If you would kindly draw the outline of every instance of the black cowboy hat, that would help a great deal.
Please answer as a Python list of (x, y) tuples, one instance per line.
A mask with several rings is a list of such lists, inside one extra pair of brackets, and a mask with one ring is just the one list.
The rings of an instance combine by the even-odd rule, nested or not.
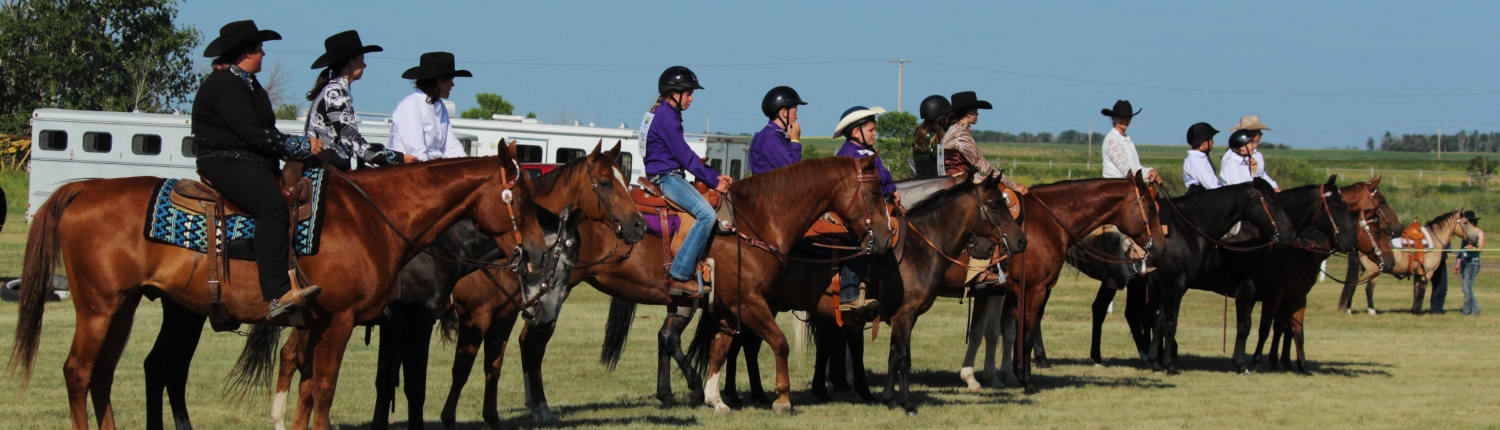
[(467, 70), (456, 70), (453, 54), (446, 52), (429, 52), (421, 55), (419, 66), (411, 68), (404, 72), (401, 77), (405, 79), (419, 80), (449, 76), (462, 77), (470, 77), (474, 76)]
[(343, 60), (367, 53), (376, 52), (382, 52), (383, 48), (377, 45), (363, 45), (356, 30), (348, 30), (331, 36), (325, 39), (325, 53), (316, 59), (310, 69), (318, 69), (326, 67)]
[(1139, 114), (1144, 109), (1132, 111), (1132, 104), (1127, 100), (1117, 100), (1112, 109), (1101, 109), (1101, 113), (1105, 116), (1114, 117), (1132, 117)]
[(986, 101), (978, 100), (975, 91), (965, 91), (954, 93), (950, 98), (952, 106), (948, 112), (963, 112), (969, 109), (993, 109), (992, 104)]
[(229, 23), (220, 28), (219, 37), (209, 42), (204, 52), (204, 57), (215, 58), (228, 54), (237, 52), (244, 46), (271, 40), (282, 40), (281, 34), (271, 30), (259, 30), (253, 20), (244, 20)]
[(1215, 129), (1209, 124), (1205, 122), (1200, 122), (1191, 126), (1187, 132), (1187, 141), (1189, 146), (1196, 148), (1200, 143), (1211, 139), (1220, 131)]
[(1473, 210), (1466, 210), (1460, 215), (1465, 218), (1473, 225), (1477, 226), (1477, 223), (1480, 219)]

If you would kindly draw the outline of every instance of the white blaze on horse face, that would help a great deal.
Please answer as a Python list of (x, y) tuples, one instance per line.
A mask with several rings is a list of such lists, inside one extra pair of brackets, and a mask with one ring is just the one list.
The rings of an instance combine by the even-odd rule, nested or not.
[(614, 166), (612, 169), (615, 178), (619, 183), (620, 187), (625, 187), (626, 185), (624, 176), (618, 166)]

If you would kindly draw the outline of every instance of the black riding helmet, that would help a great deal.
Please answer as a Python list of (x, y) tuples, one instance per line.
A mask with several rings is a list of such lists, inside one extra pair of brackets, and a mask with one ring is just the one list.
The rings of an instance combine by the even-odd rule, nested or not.
[(795, 106), (806, 105), (807, 103), (801, 100), (797, 92), (793, 89), (787, 86), (778, 86), (769, 90), (764, 97), (761, 106), (762, 111), (764, 115), (771, 119), (776, 119), (777, 114), (781, 109)]
[(919, 111), (921, 120), (926, 121), (934, 121), (939, 116), (951, 109), (951, 105), (947, 98), (941, 95), (931, 95), (923, 100), (920, 105)]
[(674, 91), (697, 90), (705, 89), (698, 82), (696, 75), (689, 69), (683, 66), (673, 66), (666, 69), (660, 76), (658, 82), (658, 90), (660, 95), (664, 95)]
[(1256, 131), (1240, 129), (1234, 132), (1228, 139), (1228, 143), (1231, 150), (1243, 147), (1251, 143), (1254, 139), (1256, 135)]

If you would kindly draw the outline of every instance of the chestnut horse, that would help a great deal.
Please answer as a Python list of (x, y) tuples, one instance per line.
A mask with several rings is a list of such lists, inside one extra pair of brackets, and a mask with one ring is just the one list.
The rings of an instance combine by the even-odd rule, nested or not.
[[(303, 381), (304, 407), (315, 408), (315, 427), (326, 430), (344, 347), (357, 322), (374, 318), (386, 304), (398, 269), (456, 220), (471, 217), (479, 230), (494, 238), (503, 250), (518, 246), (530, 255), (542, 255), (543, 234), (531, 212), (511, 209), (531, 202), (528, 182), (507, 150), (495, 157), (428, 162), (348, 173), (346, 179), (329, 179), (324, 211), (329, 219), (322, 233), (322, 253), (301, 258), (307, 276), (326, 291), (307, 308), (310, 341), (305, 354), (312, 366), (311, 377)], [(147, 241), (140, 230), (159, 178), (138, 177), (84, 181), (63, 185), (42, 207), (28, 239), (19, 321), (11, 365), (29, 376), (39, 341), (44, 300), (57, 258), (63, 258), (74, 299), (77, 325), (73, 345), (65, 365), (73, 427), (88, 428), (87, 398), (91, 393), (99, 427), (115, 428), (110, 396), (114, 370), (125, 345), (139, 298), (148, 291), (169, 298), (201, 315), (208, 312), (205, 254)], [(234, 261), (223, 299), (233, 319), (254, 324), (286, 324), (266, 319), (268, 310), (261, 298), (252, 261)]]
[[(713, 308), (720, 315), (744, 315), (744, 325), (761, 333), (776, 326), (761, 292), (773, 285), (783, 269), (782, 254), (820, 215), (831, 211), (848, 220), (868, 220), (868, 228), (860, 231), (871, 252), (883, 252), (893, 239), (888, 212), (875, 184), (876, 171), (872, 160), (831, 157), (804, 161), (739, 181), (732, 186), (729, 196), (735, 208), (736, 236), (716, 236), (708, 253), (717, 263)], [(610, 226), (596, 222), (582, 222), (579, 227), (582, 247), (569, 286), (583, 281), (614, 298), (601, 359), (607, 366), (618, 358), (637, 304), (668, 305), (668, 314), (659, 333), (657, 398), (665, 402), (671, 400), (670, 363), (676, 359), (694, 392), (700, 388), (677, 339), (690, 318), (677, 317), (676, 306), (671, 304), (664, 283), (666, 273), (660, 236), (649, 236), (633, 246), (615, 238)], [(526, 388), (526, 403), (539, 423), (558, 420), (547, 405), (540, 364), (552, 331), (529, 325), (522, 332), (520, 342)], [(785, 337), (781, 337), (778, 358), (779, 392), (778, 408), (790, 409)], [(442, 414), (446, 422), (451, 422), (460, 392), (452, 391)], [(484, 416), (496, 417), (493, 402), (485, 401)], [(491, 322), (490, 329), (507, 324)]]
[(1023, 217), (1029, 251), (1006, 262), (1006, 291), (1015, 298), (1011, 301), (1018, 323), (1017, 353), (1013, 359), (1013, 367), (1026, 394), (1037, 392), (1032, 378), (1029, 358), (1037, 337), (1030, 335), (1038, 330), (1047, 296), (1058, 280), (1068, 249), (1078, 243), (1084, 236), (1103, 225), (1114, 225), (1137, 245), (1146, 250), (1148, 259), (1158, 251), (1154, 245), (1166, 243), (1165, 232), (1159, 218), (1154, 186), (1149, 184), (1137, 173), (1133, 178), (1077, 180), (1032, 187), (1023, 200)]
[[(422, 410), (425, 403), (427, 362), (432, 325), (449, 302), (449, 294), (460, 279), (475, 268), (434, 260), (419, 268), (436, 269), (433, 265), (445, 267), (450, 276), (437, 276), (433, 273), (411, 273), (410, 269), (403, 271), (400, 288), (403, 295), (392, 304), (392, 315), (397, 324), (383, 324), (381, 338), (379, 368), (376, 379), (377, 399), (371, 428), (387, 428), (398, 378), (404, 376), (406, 385), (404, 390), (408, 401), (408, 427), (419, 428), (424, 421)], [(646, 235), (644, 222), (630, 197), (622, 174), (616, 164), (621, 149), (618, 141), (610, 151), (602, 152), (602, 142), (588, 156), (576, 159), (532, 181), (534, 205), (550, 213), (562, 213), (571, 217), (574, 229), (579, 222), (590, 221), (606, 227), (619, 239), (628, 244), (637, 242)], [(282, 353), (272, 420), (279, 423), (285, 410), (283, 404), (297, 360), (292, 347), (298, 339), (290, 339)], [(566, 292), (564, 288), (556, 294), (549, 293), (543, 296), (530, 322), (539, 326), (552, 327)], [(517, 282), (494, 273), (484, 277), (492, 294), (502, 294), (508, 300), (518, 300), (509, 292)], [(549, 273), (556, 270), (560, 279), (549, 281), (549, 285), (565, 283), (573, 268), (573, 257), (548, 263)], [(466, 243), (471, 242), (477, 233), (470, 228), (455, 234)], [(460, 253), (483, 256), (489, 247), (472, 247)], [(497, 305), (515, 307), (518, 313), (531, 306), (519, 303), (505, 303)], [(575, 239), (576, 234), (560, 226), (556, 233)], [(576, 252), (577, 244), (564, 246), (568, 252)]]

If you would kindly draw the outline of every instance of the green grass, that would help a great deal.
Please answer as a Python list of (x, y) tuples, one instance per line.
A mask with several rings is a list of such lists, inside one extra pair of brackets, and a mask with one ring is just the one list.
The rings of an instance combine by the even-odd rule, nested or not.
[[(1228, 354), (1213, 349), (1221, 333), (1223, 299), (1197, 291), (1187, 294), (1180, 333), (1183, 375), (1169, 376), (1140, 368), (1119, 311), (1105, 325), (1106, 368), (1096, 368), (1087, 360), (1088, 308), (1097, 285), (1071, 272), (1065, 273), (1052, 299), (1045, 324), (1054, 368), (1036, 371), (1040, 394), (1025, 395), (1014, 389), (967, 391), (956, 376), (963, 352), (965, 305), (944, 299), (920, 320), (915, 333), (912, 387), (921, 403), (920, 416), (912, 418), (881, 406), (856, 404), (851, 393), (839, 393), (834, 404), (815, 404), (807, 390), (811, 374), (811, 353), (791, 356), (795, 416), (777, 416), (764, 406), (748, 407), (727, 418), (717, 418), (704, 406), (660, 408), (653, 398), (655, 335), (664, 308), (641, 307), (623, 361), (613, 374), (595, 362), (609, 299), (591, 288), (581, 287), (570, 299), (545, 364), (551, 403), (567, 426), (641, 428), (684, 426), (766, 429), (847, 428), (1143, 428), (1188, 427), (1411, 428), (1494, 427), (1500, 420), (1500, 380), (1488, 376), (1500, 372), (1494, 335), (1500, 328), (1500, 263), (1492, 258), (1476, 288), (1487, 313), (1477, 318), (1456, 315), (1461, 296), (1454, 282), (1446, 316), (1421, 316), (1392, 312), (1376, 316), (1335, 314), (1338, 285), (1321, 283), (1310, 296), (1307, 343), (1315, 377), (1265, 372), (1246, 377), (1233, 374)], [(0, 378), (0, 392), (11, 393), (0, 409), (0, 420), (8, 428), (54, 429), (68, 426), (66, 392), (61, 370), (73, 333), (73, 305), (68, 301), (47, 305), (42, 346), (30, 386), (24, 390), (15, 378)], [(188, 401), (198, 428), (265, 428), (269, 395), (235, 403), (221, 397), (220, 386), (244, 340), (240, 336), (205, 332), (192, 368)], [(142, 363), (159, 329), (162, 308), (154, 302), (141, 303), (132, 337), (117, 371), (113, 399), (120, 428), (141, 428), (144, 424)], [(358, 330), (346, 353), (332, 418), (339, 428), (365, 428), (371, 414), (377, 343), (366, 347)], [(517, 347), (507, 352), (500, 390), (501, 415), (508, 428), (535, 427), (523, 404)], [(451, 345), (433, 344), (426, 414), (433, 429), (450, 383)], [(477, 369), (470, 378), (458, 413), (463, 429), (484, 428), (478, 413), (483, 379)], [(1376, 304), (1386, 310), (1410, 307), (1410, 284), (1383, 277)], [(864, 359), (877, 386), (883, 383), (889, 332), (884, 328)], [(25, 227), (0, 232), (0, 259), (8, 269), (20, 265), (15, 252)], [(11, 343), (17, 309), (13, 303), (0, 304), (0, 343)], [(761, 358), (766, 386), (774, 383), (773, 361), (767, 348)], [(401, 399), (394, 418), (404, 421), (405, 399)], [(787, 331), (795, 321), (783, 314), (780, 324)], [(747, 389), (745, 373), (739, 374), (740, 388)]]

